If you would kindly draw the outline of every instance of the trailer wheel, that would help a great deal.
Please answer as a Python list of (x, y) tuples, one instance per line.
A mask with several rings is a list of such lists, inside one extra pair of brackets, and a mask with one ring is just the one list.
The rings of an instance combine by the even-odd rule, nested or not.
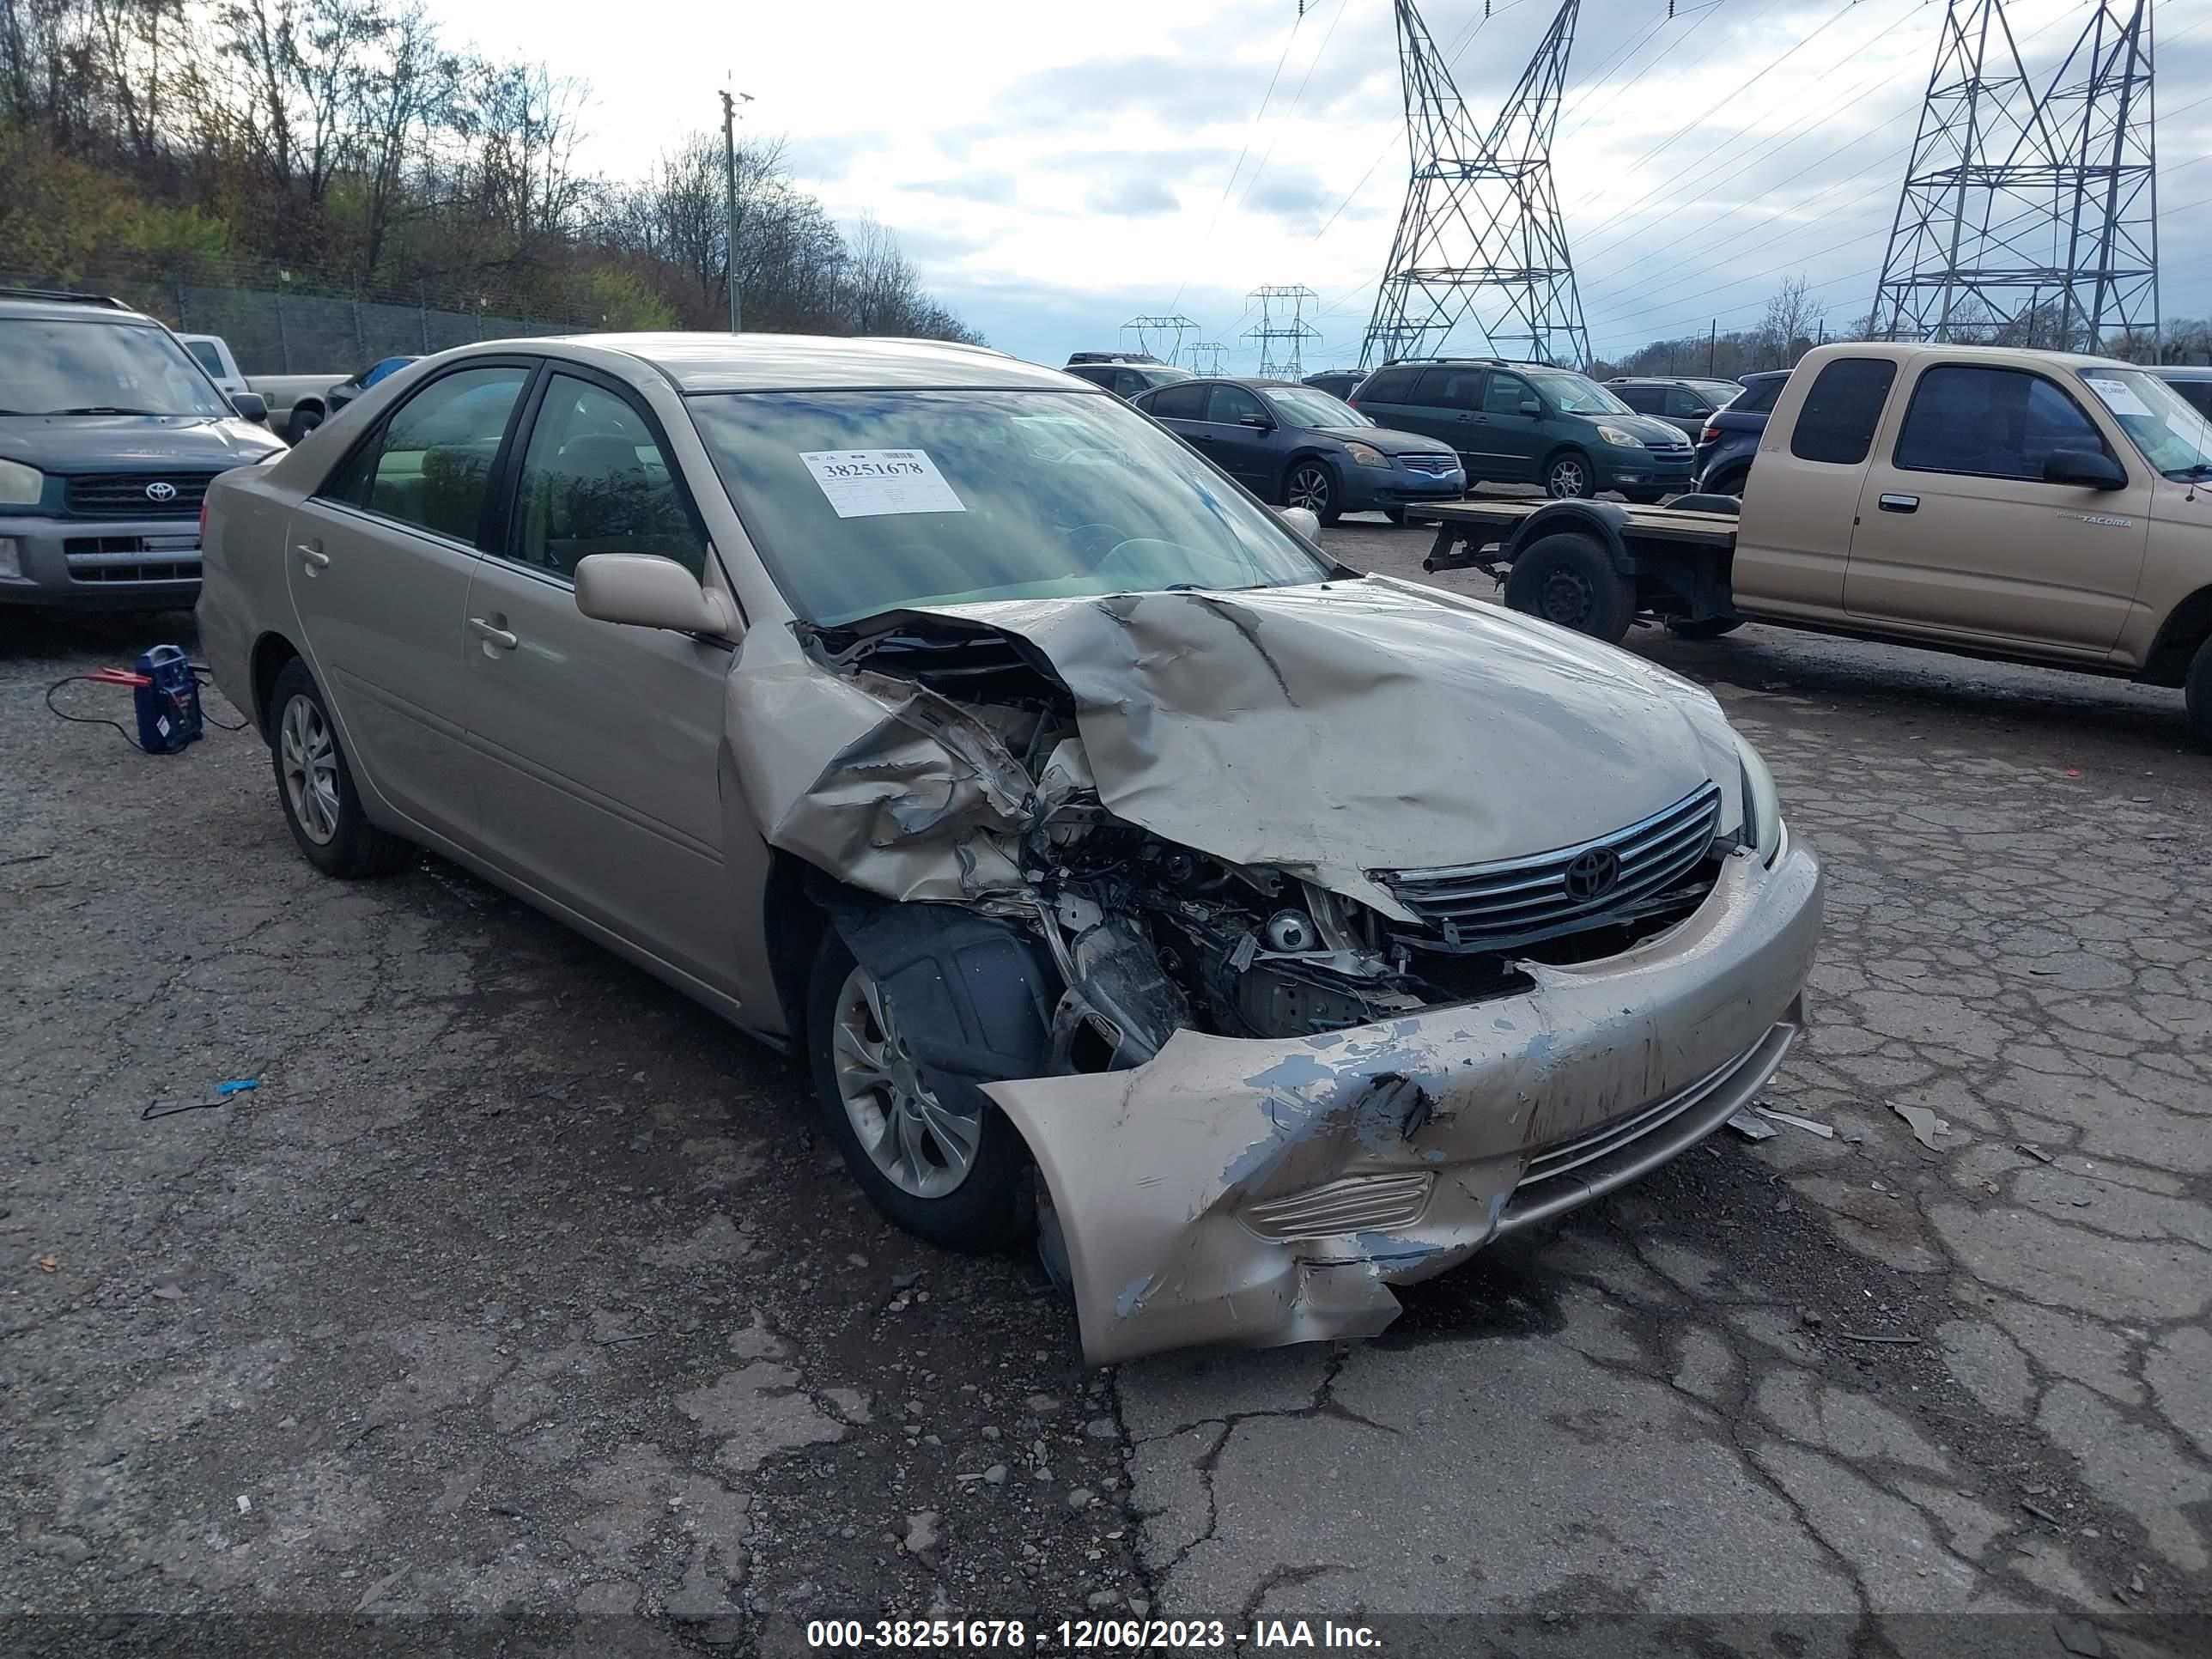
[(1633, 619), (1636, 607), (1634, 588), (1614, 568), (1605, 547), (1590, 537), (1572, 532), (1544, 536), (1517, 553), (1504, 586), (1507, 606), (1614, 645), (1620, 642)]

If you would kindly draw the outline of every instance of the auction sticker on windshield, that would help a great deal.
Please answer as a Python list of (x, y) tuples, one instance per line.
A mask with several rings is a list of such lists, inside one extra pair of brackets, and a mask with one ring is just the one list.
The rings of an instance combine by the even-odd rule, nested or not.
[(2116, 380), (2084, 375), (2086, 381), (2115, 416), (2148, 417), (2153, 412), (2125, 383)]
[(924, 450), (917, 449), (881, 449), (835, 452), (802, 452), (800, 456), (840, 519), (878, 515), (966, 511), (964, 506)]

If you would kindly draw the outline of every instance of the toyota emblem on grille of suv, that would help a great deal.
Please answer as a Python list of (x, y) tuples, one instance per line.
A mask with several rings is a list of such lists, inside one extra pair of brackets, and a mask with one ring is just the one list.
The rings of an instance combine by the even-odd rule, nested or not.
[(1589, 903), (1601, 898), (1613, 888), (1620, 876), (1619, 856), (1608, 848), (1595, 848), (1580, 854), (1567, 866), (1564, 879), (1567, 896), (1577, 903)]
[(148, 498), (157, 502), (166, 502), (174, 500), (178, 494), (177, 486), (168, 482), (157, 480), (146, 484), (144, 492)]

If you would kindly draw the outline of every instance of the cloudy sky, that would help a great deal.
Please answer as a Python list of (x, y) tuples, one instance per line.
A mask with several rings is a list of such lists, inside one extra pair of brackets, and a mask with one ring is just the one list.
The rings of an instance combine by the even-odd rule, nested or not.
[[(1051, 362), (1076, 349), (1136, 344), (1121, 325), (1137, 314), (1184, 314), (1240, 368), (1256, 362), (1249, 290), (1264, 283), (1310, 287), (1309, 369), (1355, 359), (1405, 191), (1406, 151), (1390, 0), (1118, 0), (1111, 6), (1035, 0), (845, 0), (819, 8), (733, 5), (611, 33), (602, 0), (531, 0), (526, 48), (592, 84), (588, 165), (613, 174), (642, 172), (682, 129), (718, 121), (717, 88), (749, 91), (748, 128), (786, 137), (798, 176), (842, 219), (869, 212), (894, 228), (936, 291), (1004, 349)], [(1942, 16), (1942, 0), (1584, 0), (1553, 160), (1590, 333), (1600, 353), (1704, 329), (1753, 326), (1779, 283), (1802, 275), (1838, 323), (1868, 311)], [(2170, 318), (2212, 313), (2212, 5), (2165, 0), (2158, 57), (2163, 308)], [(1487, 125), (1548, 24), (1557, 2), (1425, 0), (1421, 9), (1478, 125)], [(2053, 70), (2086, 17), (2085, 0), (2011, 0), (2009, 17), (2033, 76)]]

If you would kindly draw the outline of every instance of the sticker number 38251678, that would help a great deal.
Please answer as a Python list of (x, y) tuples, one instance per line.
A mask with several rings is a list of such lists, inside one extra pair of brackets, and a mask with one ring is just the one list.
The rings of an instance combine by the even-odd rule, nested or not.
[(964, 506), (925, 451), (919, 449), (882, 449), (840, 452), (802, 452), (799, 456), (839, 518), (965, 511)]

